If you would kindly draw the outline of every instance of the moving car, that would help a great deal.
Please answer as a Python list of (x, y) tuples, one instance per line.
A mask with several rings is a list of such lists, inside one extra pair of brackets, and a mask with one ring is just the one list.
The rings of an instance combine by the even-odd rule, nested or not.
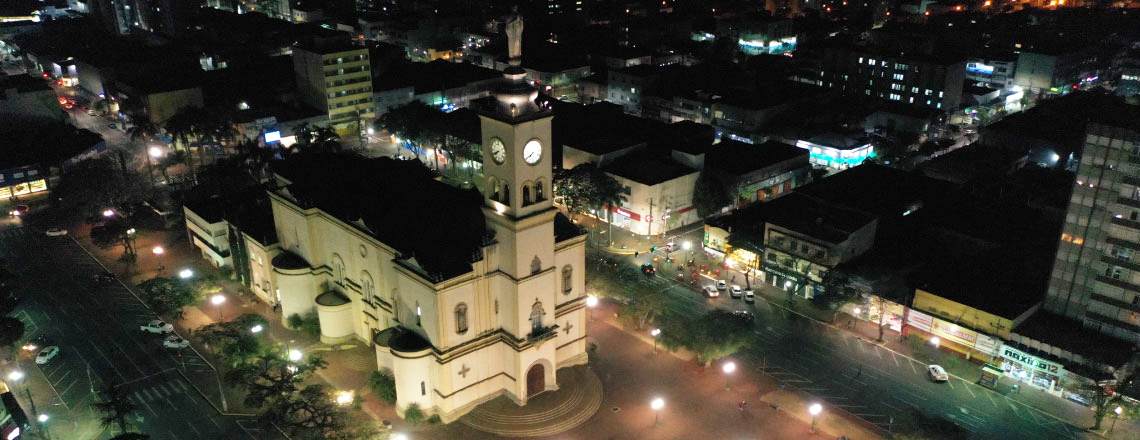
[(733, 285), (731, 286), (730, 287), (730, 294), (732, 298), (741, 298), (743, 294), (743, 292), (742, 288), (738, 285)]
[(719, 292), (715, 286), (707, 285), (703, 287), (704, 294), (710, 298), (719, 297)]
[(27, 205), (18, 205), (12, 210), (8, 212), (12, 216), (17, 217), (25, 215), (30, 211), (30, 207)]
[(656, 268), (651, 264), (643, 264), (641, 267), (642, 272), (647, 276), (651, 276), (656, 274)]
[(152, 320), (147, 324), (140, 326), (140, 330), (152, 333), (171, 333), (173, 330), (173, 325), (160, 320)]
[(725, 280), (717, 280), (716, 285), (716, 289), (719, 290), (726, 290), (727, 288), (727, 284)]
[(45, 235), (48, 236), (54, 237), (67, 235), (68, 231), (66, 229), (54, 228), (50, 228), (45, 231)]
[(189, 347), (190, 343), (187, 340), (176, 335), (172, 335), (164, 339), (163, 343), (164, 347), (168, 348), (177, 349), (183, 349)]
[(750, 322), (754, 320), (754, 316), (750, 312), (742, 310), (737, 310), (732, 312), (733, 315), (742, 319), (746, 320)]
[(944, 382), (948, 381), (949, 377), (947, 373), (941, 366), (937, 365), (929, 365), (927, 369), (928, 373), (933, 380), (937, 382)]
[(36, 364), (41, 365), (45, 364), (59, 355), (60, 351), (59, 346), (49, 346), (42, 349), (38, 354), (35, 361)]
[(754, 293), (750, 290), (746, 290), (743, 294), (743, 301), (747, 303), (755, 303)]

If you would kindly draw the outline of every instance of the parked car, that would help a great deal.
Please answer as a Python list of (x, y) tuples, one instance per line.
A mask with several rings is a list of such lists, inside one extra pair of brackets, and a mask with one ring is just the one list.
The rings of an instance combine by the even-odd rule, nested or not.
[(95, 287), (103, 287), (108, 286), (114, 283), (115, 279), (114, 275), (107, 273), (101, 273), (93, 276)]
[(116, 124), (112, 122), (108, 124), (108, 127), (112, 129), (116, 129), (118, 128)]
[(937, 382), (945, 382), (949, 380), (949, 377), (947, 373), (941, 366), (937, 365), (929, 365), (927, 369), (928, 373), (933, 380)]
[(30, 207), (27, 205), (18, 205), (8, 213), (12, 216), (17, 217), (25, 215), (30, 211)]
[(737, 310), (732, 312), (733, 315), (742, 319), (746, 320), (750, 322), (754, 320), (754, 316), (750, 312), (742, 310)]
[(36, 364), (41, 365), (46, 364), (53, 359), (59, 355), (60, 351), (59, 346), (49, 346), (42, 349), (38, 354), (35, 361)]
[(745, 290), (743, 294), (743, 301), (746, 303), (755, 303), (755, 301), (754, 294), (752, 290)]
[(164, 347), (168, 348), (177, 349), (183, 349), (189, 347), (190, 343), (187, 340), (176, 335), (171, 335), (164, 339), (163, 343)]
[(157, 333), (161, 334), (170, 333), (173, 331), (173, 325), (160, 320), (153, 320), (148, 323), (144, 325), (140, 326), (140, 330), (152, 333)]
[(707, 297), (712, 298), (719, 297), (720, 291), (715, 287), (710, 285), (706, 285), (703, 289), (704, 292)]
[(717, 280), (716, 285), (716, 289), (719, 290), (726, 290), (727, 288), (727, 284), (725, 280)]
[(743, 291), (740, 285), (733, 285), (731, 286), (730, 287), (730, 294), (732, 298), (741, 298), (743, 294)]
[(656, 274), (656, 268), (651, 264), (643, 264), (641, 267), (642, 272), (647, 276), (651, 276)]
[(50, 228), (45, 231), (45, 235), (48, 236), (54, 237), (67, 235), (68, 231), (66, 229), (56, 228)]

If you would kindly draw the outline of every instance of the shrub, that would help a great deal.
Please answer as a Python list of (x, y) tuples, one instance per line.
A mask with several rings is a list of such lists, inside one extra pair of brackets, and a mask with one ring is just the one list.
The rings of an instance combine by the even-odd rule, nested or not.
[(314, 339), (319, 339), (321, 335), (321, 329), (319, 317), (315, 312), (309, 312), (303, 318), (303, 322), (299, 329), (305, 334)]
[(371, 389), (381, 400), (389, 405), (394, 405), (397, 399), (395, 384), (393, 375), (388, 369), (382, 368), (381, 370), (373, 371), (369, 378), (369, 385)]
[(434, 414), (426, 420), (430, 424), (438, 424), (442, 421), (441, 420), (440, 416), (438, 414)]
[(295, 329), (300, 329), (304, 323), (304, 319), (300, 314), (294, 313), (287, 317), (287, 323), (290, 328)]
[(407, 406), (404, 412), (404, 418), (406, 421), (414, 426), (424, 421), (425, 417), (421, 409), (418, 404), (413, 402)]

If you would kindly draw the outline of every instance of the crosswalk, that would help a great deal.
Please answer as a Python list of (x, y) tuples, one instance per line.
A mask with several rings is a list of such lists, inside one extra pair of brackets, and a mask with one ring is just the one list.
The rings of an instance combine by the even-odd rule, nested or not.
[(142, 385), (136, 385), (132, 387), (132, 391), (129, 395), (128, 400), (137, 405), (143, 405), (144, 402), (151, 402), (162, 399), (166, 399), (173, 395), (177, 395), (186, 394), (189, 390), (188, 385), (182, 380), (178, 380)]

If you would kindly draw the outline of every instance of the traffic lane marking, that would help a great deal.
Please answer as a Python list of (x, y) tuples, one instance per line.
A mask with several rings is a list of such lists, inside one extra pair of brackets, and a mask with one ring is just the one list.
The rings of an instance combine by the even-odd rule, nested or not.
[[(967, 382), (965, 387), (964, 385), (964, 387), (971, 396), (976, 399), (976, 395), (970, 390), (970, 387), (968, 383)], [(965, 382), (964, 379), (963, 382)]]

